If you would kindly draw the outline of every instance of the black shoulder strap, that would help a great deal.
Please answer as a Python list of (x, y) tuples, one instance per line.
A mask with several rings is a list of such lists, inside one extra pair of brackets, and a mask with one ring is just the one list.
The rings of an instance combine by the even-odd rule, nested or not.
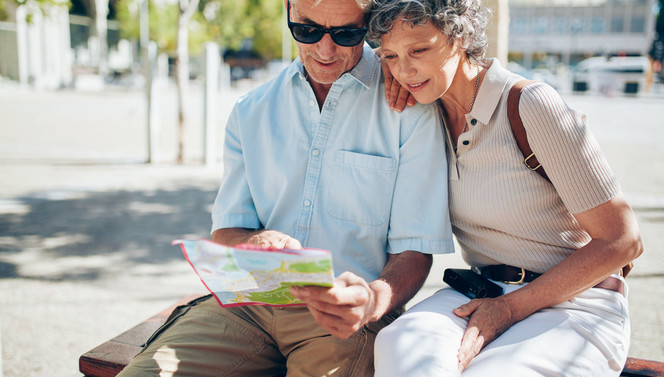
[(519, 102), (522, 90), (527, 86), (536, 82), (531, 80), (521, 80), (514, 84), (510, 90), (508, 97), (507, 107), (509, 122), (517, 144), (524, 157), (524, 164), (530, 169), (538, 173), (549, 182), (551, 182), (544, 169), (538, 161), (535, 155), (529, 145), (526, 132), (519, 114)]

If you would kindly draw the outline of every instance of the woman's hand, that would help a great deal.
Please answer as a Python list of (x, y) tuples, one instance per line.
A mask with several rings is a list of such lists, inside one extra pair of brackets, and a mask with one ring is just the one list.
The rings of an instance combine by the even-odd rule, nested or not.
[(409, 91), (402, 86), (394, 77), (391, 72), (388, 65), (383, 58), (381, 61), (381, 65), (383, 73), (385, 77), (385, 97), (389, 104), (390, 108), (400, 113), (407, 106), (411, 106), (415, 105), (416, 101)]
[(458, 352), (459, 370), (463, 371), (474, 357), (487, 345), (499, 336), (517, 322), (512, 311), (511, 305), (502, 296), (497, 298), (477, 299), (472, 300), (468, 303), (454, 309), (454, 313), (460, 317), (469, 317), (469, 321)]
[(556, 305), (567, 300), (592, 287), (623, 266), (631, 262), (643, 252), (643, 248), (636, 219), (622, 192), (607, 202), (587, 211), (573, 215), (580, 226), (588, 232), (592, 240), (536, 279), (515, 291), (493, 299), (476, 299), (454, 310), (455, 315), (470, 318), (458, 354), (460, 371), (465, 369), (472, 359), (487, 345), (516, 323), (522, 320), (538, 310)]

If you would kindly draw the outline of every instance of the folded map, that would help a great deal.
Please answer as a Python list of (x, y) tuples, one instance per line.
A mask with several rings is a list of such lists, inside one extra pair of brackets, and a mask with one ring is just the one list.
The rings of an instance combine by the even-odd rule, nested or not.
[(172, 245), (180, 245), (185, 256), (206, 287), (216, 298), (221, 305), (226, 307), (253, 304), (278, 306), (302, 304), (302, 302), (290, 295), (289, 286), (318, 286), (331, 287), (333, 283), (333, 271), (330, 251), (315, 249), (290, 250), (274, 249), (264, 249), (249, 245), (239, 245), (235, 247), (226, 246), (207, 240), (192, 241), (188, 240), (175, 240)]

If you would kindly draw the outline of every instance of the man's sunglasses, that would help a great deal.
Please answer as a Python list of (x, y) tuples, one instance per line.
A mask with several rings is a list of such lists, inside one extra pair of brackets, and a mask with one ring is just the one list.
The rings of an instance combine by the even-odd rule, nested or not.
[(340, 46), (347, 47), (355, 46), (363, 41), (368, 29), (367, 27), (361, 28), (341, 27), (337, 27), (326, 29), (319, 26), (290, 22), (290, 0), (287, 7), (288, 26), (295, 40), (301, 43), (308, 44), (313, 44), (319, 42), (325, 34), (329, 34), (334, 43)]

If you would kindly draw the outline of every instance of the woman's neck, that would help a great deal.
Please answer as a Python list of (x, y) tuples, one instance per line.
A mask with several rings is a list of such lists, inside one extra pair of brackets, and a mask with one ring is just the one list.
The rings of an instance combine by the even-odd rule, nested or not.
[(441, 98), (441, 100), (450, 119), (456, 119), (461, 118), (468, 113), (476, 95), (476, 87), (478, 71), (477, 65), (471, 64), (468, 59), (463, 59), (460, 63), (455, 74), (451, 85)]

